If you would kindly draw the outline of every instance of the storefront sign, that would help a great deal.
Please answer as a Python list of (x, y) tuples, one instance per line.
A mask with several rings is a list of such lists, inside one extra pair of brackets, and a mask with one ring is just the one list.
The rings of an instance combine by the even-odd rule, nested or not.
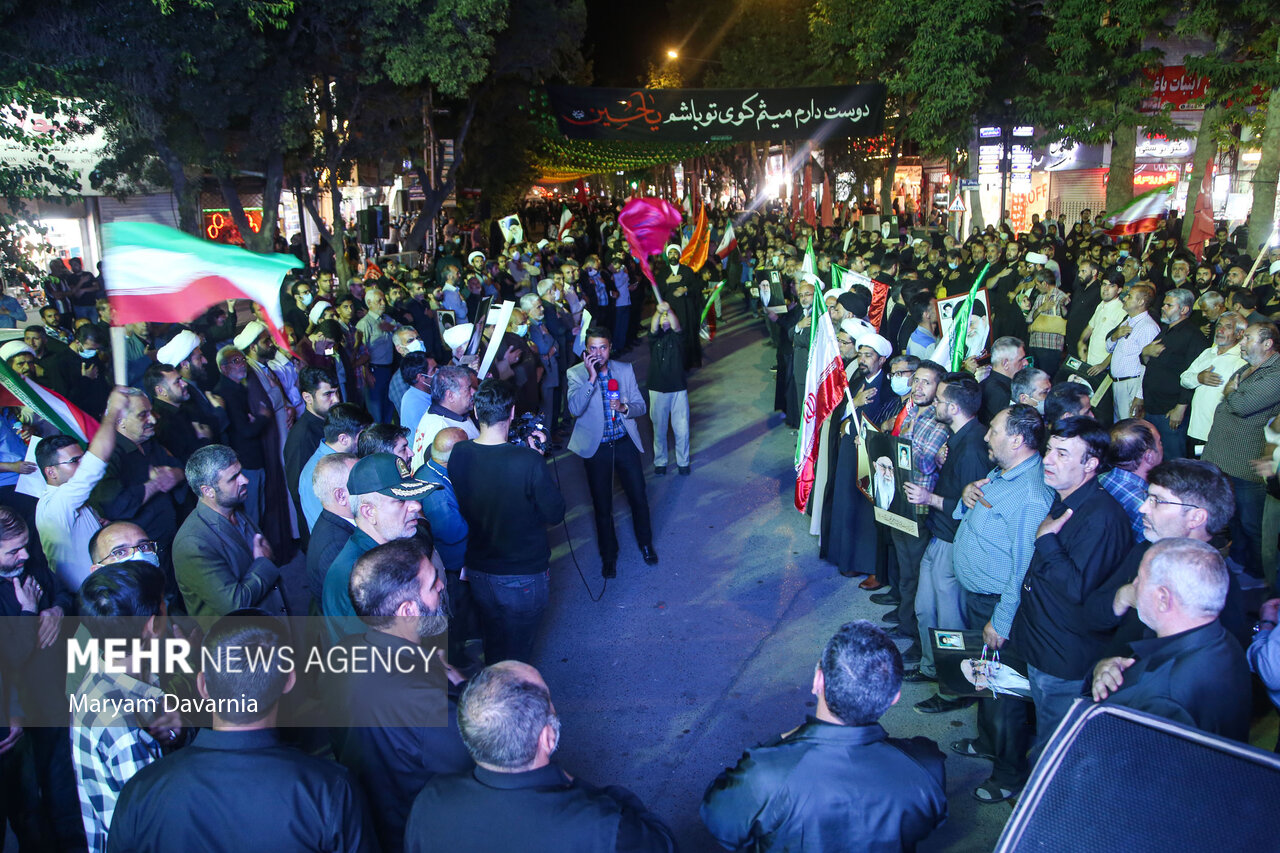
[(882, 133), (885, 86), (875, 83), (846, 87), (817, 87), (778, 89), (665, 89), (661, 90), (551, 86), (547, 89), (560, 132), (570, 139), (621, 139), (659, 141), (696, 141), (868, 137)]
[(1171, 105), (1174, 112), (1202, 110), (1203, 104), (1190, 104), (1191, 101), (1204, 98), (1207, 90), (1208, 78), (1188, 74), (1184, 65), (1165, 66), (1157, 72), (1149, 71), (1145, 72), (1151, 83), (1151, 93), (1143, 102), (1143, 111), (1151, 113), (1160, 112), (1165, 105)]
[(1163, 134), (1147, 132), (1139, 126), (1135, 151), (1135, 160), (1184, 160), (1189, 158), (1193, 155), (1195, 148), (1195, 141), (1194, 137), (1171, 139)]
[(1177, 164), (1136, 164), (1134, 171), (1134, 191), (1135, 195), (1168, 185), (1177, 183), (1181, 175), (1182, 167)]
[[(244, 240), (228, 209), (203, 210), (203, 222), (204, 236), (210, 240), (217, 242), (236, 245), (244, 245)], [(253, 231), (257, 233), (261, 230), (262, 214), (262, 208), (243, 208)]]

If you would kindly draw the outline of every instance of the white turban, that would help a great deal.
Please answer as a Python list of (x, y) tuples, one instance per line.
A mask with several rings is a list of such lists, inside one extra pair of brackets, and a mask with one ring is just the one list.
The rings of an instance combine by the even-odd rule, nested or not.
[(444, 331), (443, 336), (444, 341), (451, 351), (466, 344), (469, 340), (474, 330), (474, 324), (470, 323), (464, 323), (455, 325)]
[(1041, 253), (1035, 252), (1028, 252), (1025, 257), (1026, 261), (1032, 264), (1043, 265), (1047, 264), (1049, 260), (1047, 256)]
[(311, 308), (308, 315), (309, 321), (313, 324), (318, 323), (324, 311), (332, 307), (328, 301), (320, 300), (315, 303)]
[(479, 257), (482, 260), (486, 259), (483, 253), (479, 251), (474, 251), (467, 256), (467, 260), (468, 264), (472, 264), (475, 258)]
[(158, 363), (167, 365), (177, 366), (187, 359), (200, 343), (199, 335), (185, 328), (168, 343), (157, 351), (156, 356)]
[(875, 332), (871, 332), (857, 339), (857, 348), (867, 347), (872, 349), (883, 358), (887, 358), (893, 354), (893, 346), (887, 339)]
[(265, 324), (257, 320), (253, 320), (235, 337), (233, 342), (236, 348), (242, 352), (246, 352), (248, 348), (252, 346), (267, 329)]
[(9, 341), (0, 347), (0, 360), (7, 362), (16, 355), (26, 352), (35, 358), (36, 352), (22, 340), (18, 339)]

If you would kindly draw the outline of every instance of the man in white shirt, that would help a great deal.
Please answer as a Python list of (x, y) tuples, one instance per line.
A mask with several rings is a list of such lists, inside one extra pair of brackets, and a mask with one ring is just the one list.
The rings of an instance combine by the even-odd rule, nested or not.
[(1119, 297), (1121, 290), (1121, 278), (1109, 274), (1100, 284), (1100, 300), (1081, 336), (1078, 348), (1078, 356), (1089, 365), (1102, 368), (1097, 372), (1102, 372), (1109, 364), (1108, 359), (1107, 336), (1126, 319), (1126, 314), (1123, 302)]
[(1110, 373), (1114, 383), (1113, 395), (1116, 421), (1131, 417), (1132, 404), (1142, 393), (1142, 379), (1146, 368), (1141, 359), (1141, 351), (1160, 334), (1160, 325), (1147, 312), (1155, 297), (1155, 289), (1146, 284), (1133, 284), (1122, 300), (1128, 318), (1108, 335), (1106, 346), (1111, 355)]
[(57, 435), (44, 438), (36, 447), (36, 460), (47, 484), (45, 493), (38, 501), (35, 515), (37, 530), (50, 566), (70, 591), (77, 591), (92, 569), (92, 560), (89, 553), (89, 541), (102, 525), (102, 520), (88, 503), (91, 492), (103, 477), (115, 446), (118, 421), (129, 406), (130, 398), (117, 387), (110, 394), (103, 419), (86, 452), (73, 436)]
[(432, 386), (430, 406), (417, 423), (412, 445), (413, 453), (411, 469), (415, 471), (430, 459), (431, 447), (436, 435), (444, 428), (453, 427), (463, 429), (470, 440), (479, 436), (479, 430), (470, 415), (477, 387), (473, 384), (474, 373), (469, 368), (453, 365), (437, 369)]
[(1226, 381), (1247, 363), (1240, 353), (1240, 341), (1249, 323), (1238, 314), (1230, 311), (1219, 316), (1215, 329), (1214, 342), (1199, 355), (1179, 377), (1183, 388), (1194, 389), (1187, 435), (1197, 452), (1207, 440), (1217, 406), (1221, 401)]

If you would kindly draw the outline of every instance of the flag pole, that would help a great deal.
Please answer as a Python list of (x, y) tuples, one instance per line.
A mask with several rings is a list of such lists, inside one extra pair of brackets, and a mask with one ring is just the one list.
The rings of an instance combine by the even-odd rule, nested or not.
[(111, 326), (110, 331), (111, 335), (114, 381), (115, 386), (127, 386), (126, 351), (126, 336), (124, 328), (120, 326)]
[(1254, 261), (1253, 265), (1241, 286), (1244, 288), (1249, 288), (1251, 282), (1259, 267), (1264, 256), (1268, 253), (1268, 249), (1280, 228), (1280, 223), (1276, 223), (1264, 244), (1260, 248)]

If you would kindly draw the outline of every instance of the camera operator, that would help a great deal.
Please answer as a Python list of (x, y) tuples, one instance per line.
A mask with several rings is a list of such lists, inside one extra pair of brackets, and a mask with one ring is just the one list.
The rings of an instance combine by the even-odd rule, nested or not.
[(524, 448), (508, 442), (515, 410), (515, 391), (507, 382), (491, 379), (484, 381), (475, 396), (474, 408), (480, 431), (478, 438), (453, 445), (448, 471), (460, 508), (469, 528), (465, 562), (474, 603), (481, 619), (486, 661), (518, 660), (530, 662), (537, 629), (548, 602), (550, 547), (545, 527), (561, 522), (565, 512), (565, 503), (540, 454), (548, 436), (535, 430)]

